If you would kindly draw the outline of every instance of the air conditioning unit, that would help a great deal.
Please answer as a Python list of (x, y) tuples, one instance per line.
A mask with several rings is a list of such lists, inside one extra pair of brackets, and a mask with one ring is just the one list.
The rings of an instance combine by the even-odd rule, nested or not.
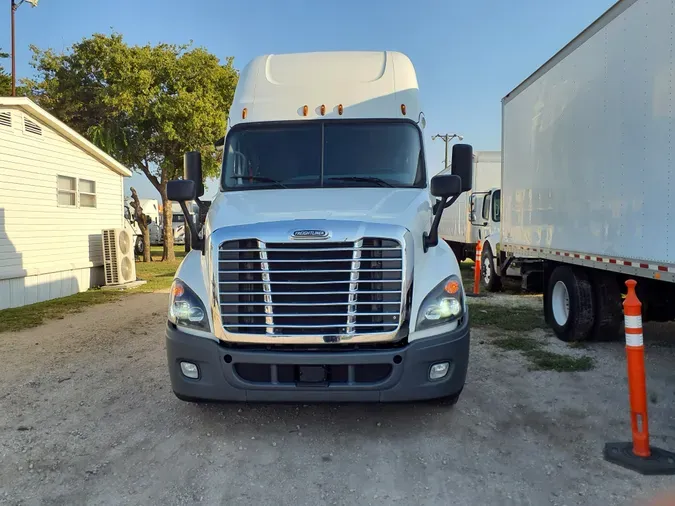
[(136, 280), (134, 249), (134, 238), (132, 230), (126, 229), (108, 229), (102, 231), (103, 254), (104, 258), (105, 285), (120, 285), (132, 282)]

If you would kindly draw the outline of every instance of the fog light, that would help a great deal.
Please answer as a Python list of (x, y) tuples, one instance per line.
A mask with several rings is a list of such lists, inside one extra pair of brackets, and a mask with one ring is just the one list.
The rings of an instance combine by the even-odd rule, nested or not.
[(184, 376), (191, 379), (199, 379), (199, 371), (197, 365), (193, 363), (187, 362), (181, 362), (180, 364), (181, 370)]
[(431, 366), (429, 374), (429, 380), (435, 380), (440, 379), (446, 376), (449, 370), (449, 362), (441, 362), (443, 363), (438, 363)]

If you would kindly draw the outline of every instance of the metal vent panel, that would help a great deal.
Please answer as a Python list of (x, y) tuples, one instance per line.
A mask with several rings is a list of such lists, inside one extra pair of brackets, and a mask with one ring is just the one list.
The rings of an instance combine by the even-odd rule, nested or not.
[(2, 111), (4, 112), (0, 112), (0, 126), (9, 127), (11, 128), (12, 124), (12, 119), (11, 112), (7, 111)]
[(219, 304), (223, 328), (229, 333), (277, 336), (338, 335), (359, 335), (396, 332), (401, 323), (403, 286), (405, 271), (402, 244), (394, 238), (365, 237), (351, 242), (266, 242), (257, 238), (227, 241), (221, 244), (218, 250), (217, 275)]

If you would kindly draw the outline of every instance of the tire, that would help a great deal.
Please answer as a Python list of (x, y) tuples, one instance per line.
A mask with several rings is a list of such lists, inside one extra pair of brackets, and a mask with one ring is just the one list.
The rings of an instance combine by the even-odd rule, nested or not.
[(545, 310), (546, 320), (552, 328), (560, 340), (567, 342), (584, 341), (590, 337), (594, 323), (595, 307), (592, 286), (585, 271), (581, 269), (577, 269), (566, 266), (558, 266), (552, 273), (547, 286), (547, 296), (545, 300)]
[(195, 404), (206, 404), (211, 402), (210, 400), (186, 396), (184, 396), (174, 391), (174, 395), (181, 401)]
[(621, 336), (621, 326), (623, 322), (623, 310), (621, 293), (617, 279), (614, 275), (603, 271), (594, 271), (591, 276), (595, 309), (595, 320), (591, 334), (590, 339), (594, 341), (617, 341)]
[(142, 237), (137, 237), (135, 244), (135, 254), (138, 256), (142, 256), (144, 252), (144, 245)]
[(485, 243), (481, 258), (481, 279), (486, 288), (490, 292), (497, 292), (502, 288), (501, 277), (497, 275), (495, 268), (495, 260), (490, 247), (489, 243)]
[(452, 242), (448, 243), (456, 257), (458, 262), (462, 262), (467, 259), (466, 258), (464, 247), (460, 244)]
[(447, 407), (451, 407), (456, 405), (461, 395), (463, 387), (457, 393), (447, 396), (436, 399), (434, 401), (435, 404), (440, 406)]

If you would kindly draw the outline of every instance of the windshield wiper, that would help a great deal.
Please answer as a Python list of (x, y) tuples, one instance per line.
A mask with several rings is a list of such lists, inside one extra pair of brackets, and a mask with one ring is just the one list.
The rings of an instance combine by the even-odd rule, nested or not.
[(376, 177), (366, 177), (351, 176), (347, 177), (330, 177), (325, 180), (345, 181), (368, 182), (377, 184), (378, 186), (387, 187), (394, 187), (392, 184), (380, 178)]
[(282, 188), (289, 188), (281, 182), (272, 178), (267, 177), (263, 176), (230, 176), (231, 179), (239, 179), (267, 183), (271, 183), (276, 185)]

